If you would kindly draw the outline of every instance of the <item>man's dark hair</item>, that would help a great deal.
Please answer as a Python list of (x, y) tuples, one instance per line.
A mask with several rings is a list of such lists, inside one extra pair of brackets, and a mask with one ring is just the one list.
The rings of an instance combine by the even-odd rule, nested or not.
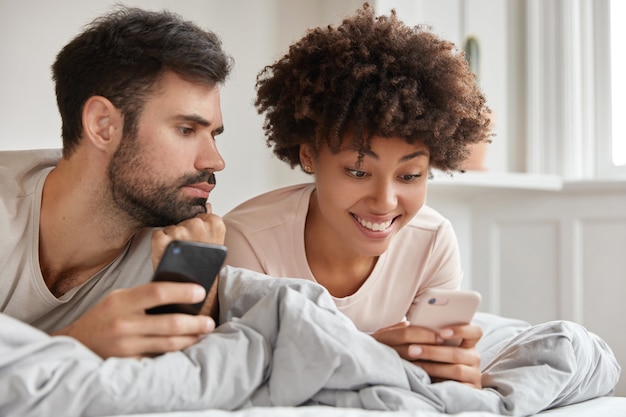
[(299, 164), (299, 149), (301, 144), (310, 144), (316, 153), (325, 144), (333, 152), (338, 152), (346, 134), (351, 132), (351, 148), (363, 153), (368, 150), (371, 136), (399, 137), (410, 143), (421, 141), (429, 148), (431, 166), (444, 170), (459, 170), (468, 153), (471, 144), (490, 141), (490, 112), (464, 57), (451, 42), (441, 39), (424, 26), (410, 27), (399, 21), (394, 10), (390, 16), (375, 17), (373, 8), (366, 4), (357, 13), (343, 21), (341, 25), (315, 28), (291, 46), (286, 54), (272, 65), (264, 68), (257, 77), (257, 96), (255, 104), (259, 113), (265, 113), (265, 132), (268, 145), (279, 158), (294, 167)]
[(124, 136), (135, 136), (139, 117), (147, 96), (155, 89), (163, 73), (170, 70), (190, 82), (208, 85), (218, 85), (225, 81), (232, 67), (232, 59), (221, 49), (221, 41), (214, 33), (205, 30), (173, 13), (167, 11), (155, 12), (133, 8), (121, 7), (108, 14), (100, 17), (91, 22), (82, 33), (77, 36), (60, 51), (52, 68), (56, 88), (57, 102), (62, 121), (63, 153), (66, 158), (75, 150), (82, 135), (82, 109), (88, 98), (95, 95), (106, 96), (124, 115)]

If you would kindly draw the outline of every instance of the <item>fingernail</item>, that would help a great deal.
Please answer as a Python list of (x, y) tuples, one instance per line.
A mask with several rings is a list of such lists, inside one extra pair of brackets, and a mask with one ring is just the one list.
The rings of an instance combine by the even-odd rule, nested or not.
[(422, 348), (418, 346), (414, 345), (410, 345), (408, 349), (408, 352), (410, 356), (417, 356), (421, 355), (422, 351)]
[(207, 333), (210, 332), (215, 329), (215, 324), (214, 320), (210, 317), (207, 317), (206, 324), (206, 331)]
[(454, 332), (450, 329), (443, 329), (440, 333), (441, 337), (447, 338), (453, 336), (454, 334)]
[(195, 287), (194, 285), (193, 296), (194, 300), (201, 301), (205, 298), (206, 294), (206, 292), (204, 288), (202, 286), (196, 285)]

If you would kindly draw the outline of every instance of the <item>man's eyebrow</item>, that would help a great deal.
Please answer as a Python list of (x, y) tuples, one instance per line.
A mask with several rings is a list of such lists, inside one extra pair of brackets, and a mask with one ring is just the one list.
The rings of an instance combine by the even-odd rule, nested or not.
[(172, 117), (172, 120), (179, 120), (191, 122), (207, 127), (211, 125), (210, 121), (196, 114), (180, 114)]
[[(398, 160), (401, 162), (405, 162), (414, 158), (422, 156), (429, 156), (429, 152), (425, 150), (419, 150), (417, 151), (403, 156)], [(376, 153), (371, 150), (365, 150), (363, 153), (373, 158), (378, 159), (379, 159), (379, 157)]]
[[(171, 118), (174, 120), (181, 120), (195, 123), (202, 126), (207, 127), (211, 126), (211, 122), (203, 117), (196, 114), (180, 114)], [(215, 129), (215, 135), (223, 134), (224, 130), (224, 126), (220, 126)]]

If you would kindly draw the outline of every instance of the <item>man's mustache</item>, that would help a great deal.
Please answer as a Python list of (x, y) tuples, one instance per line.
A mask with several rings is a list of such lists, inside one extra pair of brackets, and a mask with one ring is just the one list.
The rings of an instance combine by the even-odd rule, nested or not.
[(216, 185), (216, 178), (214, 173), (204, 172), (197, 175), (191, 175), (184, 178), (181, 185), (188, 185), (197, 184), (205, 182), (209, 184)]

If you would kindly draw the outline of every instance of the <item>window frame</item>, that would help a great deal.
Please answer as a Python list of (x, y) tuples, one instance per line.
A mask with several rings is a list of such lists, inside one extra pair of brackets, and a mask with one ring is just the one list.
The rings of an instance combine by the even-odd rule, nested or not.
[(596, 83), (598, 91), (598, 100), (596, 104), (596, 116), (598, 125), (597, 134), (597, 156), (596, 160), (599, 177), (621, 177), (626, 176), (626, 165), (616, 165), (613, 161), (613, 140), (612, 97), (611, 42), (611, 14), (610, 0), (597, 0), (594, 4), (594, 11), (596, 24), (594, 33), (597, 63), (601, 68), (597, 69), (598, 77)]

